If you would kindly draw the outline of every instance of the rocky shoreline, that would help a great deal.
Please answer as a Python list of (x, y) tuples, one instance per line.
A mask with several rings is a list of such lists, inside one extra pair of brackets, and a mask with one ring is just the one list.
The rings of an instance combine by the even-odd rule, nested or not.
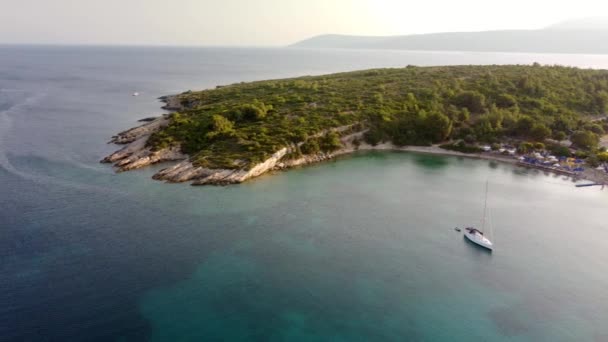
[[(160, 163), (171, 162), (175, 164), (156, 173), (152, 179), (173, 183), (182, 183), (189, 182), (193, 185), (225, 185), (241, 183), (271, 171), (288, 169), (329, 160), (338, 156), (360, 151), (380, 150), (385, 151), (403, 151), (490, 160), (517, 165), (518, 159), (488, 153), (470, 154), (445, 150), (437, 146), (420, 147), (416, 146), (399, 147), (389, 143), (380, 144), (373, 146), (362, 142), (365, 131), (354, 133), (341, 137), (342, 149), (329, 153), (320, 153), (312, 155), (306, 155), (296, 158), (290, 158), (290, 153), (296, 150), (296, 146), (286, 147), (276, 152), (264, 161), (249, 169), (213, 169), (197, 166), (192, 163), (188, 155), (183, 154), (178, 146), (154, 151), (146, 145), (149, 137), (155, 132), (169, 125), (169, 114), (154, 119), (150, 118), (141, 125), (122, 132), (113, 137), (109, 143), (125, 146), (105, 158), (100, 162), (113, 164), (117, 172), (129, 171)], [(589, 170), (580, 177), (599, 183), (608, 183), (608, 177), (605, 173), (593, 172), (596, 170)], [(159, 99), (167, 104), (163, 108), (173, 110), (178, 110), (182, 109), (177, 96), (167, 96)], [(344, 126), (331, 131), (343, 132), (351, 128), (351, 126)], [(323, 132), (318, 135), (328, 134)]]
[(109, 143), (121, 145), (125, 145), (124, 147), (108, 156), (101, 161), (103, 163), (112, 163), (116, 168), (117, 172), (122, 172), (141, 168), (153, 164), (162, 162), (182, 160), (188, 157), (181, 153), (178, 147), (174, 147), (158, 151), (154, 151), (150, 148), (146, 146), (148, 139), (153, 133), (169, 124), (169, 117), (165, 115), (161, 117), (137, 127), (128, 130), (120, 133), (113, 137)]
[[(273, 170), (281, 170), (332, 159), (338, 155), (354, 151), (351, 142), (355, 137), (359, 137), (362, 133), (353, 134), (342, 138), (342, 142), (345, 147), (333, 153), (321, 153), (313, 155), (308, 155), (295, 159), (284, 159), (287, 155), (295, 150), (295, 146), (289, 148), (285, 147), (275, 153), (264, 161), (249, 169), (212, 169), (194, 165), (188, 156), (180, 152), (179, 146), (154, 151), (146, 145), (148, 138), (156, 131), (166, 126), (169, 122), (168, 116), (166, 115), (142, 125), (122, 132), (113, 137), (109, 143), (124, 145), (124, 147), (101, 160), (102, 163), (113, 164), (117, 172), (129, 171), (164, 162), (175, 162), (175, 164), (156, 173), (152, 179), (175, 183), (191, 182), (192, 185), (224, 185), (241, 183)], [(349, 127), (342, 127), (332, 131), (340, 131)]]

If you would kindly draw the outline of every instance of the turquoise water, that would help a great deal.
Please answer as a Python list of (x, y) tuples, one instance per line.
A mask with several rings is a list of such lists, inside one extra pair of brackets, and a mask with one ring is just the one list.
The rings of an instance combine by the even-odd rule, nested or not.
[[(607, 196), (599, 191), (580, 191), (563, 179), (487, 162), (403, 153), (371, 153), (264, 178), (239, 187), (211, 190), (218, 211), (230, 205), (235, 222), (229, 230), (235, 237), (228, 247), (210, 254), (188, 278), (174, 284), (148, 291), (139, 303), (142, 315), (152, 323), (152, 340), (212, 338), (272, 340), (320, 340), (523, 341), (601, 340), (608, 332), (602, 324), (607, 318), (605, 287), (608, 283), (604, 268), (606, 231), (601, 222)], [(492, 255), (469, 244), (452, 228), (480, 222), (485, 178), (490, 181), (489, 203), (496, 250)], [(209, 208), (208, 200), (202, 199), (201, 208)], [(192, 215), (197, 215), (199, 208), (186, 209)]]
[[(361, 153), (330, 162), (266, 176), (238, 186), (197, 188), (186, 185), (168, 185), (149, 179), (160, 166), (121, 175), (97, 162), (116, 147), (104, 144), (113, 133), (134, 125), (137, 119), (160, 112), (156, 96), (239, 81), (387, 66), (483, 63), (552, 63), (608, 68), (607, 56), (294, 50), (282, 49), (201, 49), (0, 47), (0, 341), (199, 341), (204, 340), (315, 341), (603, 341), (608, 340), (608, 287), (606, 203), (608, 193), (597, 188), (578, 189), (561, 177), (484, 161), (406, 153)], [(486, 179), (489, 183), (490, 233), (497, 247), (492, 255), (470, 244), (453, 228), (480, 224)]]

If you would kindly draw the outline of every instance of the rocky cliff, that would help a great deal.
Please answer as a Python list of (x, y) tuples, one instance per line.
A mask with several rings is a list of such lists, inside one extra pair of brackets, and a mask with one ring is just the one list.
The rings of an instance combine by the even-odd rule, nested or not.
[[(341, 137), (342, 148), (334, 152), (300, 156), (296, 158), (288, 157), (296, 150), (297, 146), (284, 147), (262, 162), (250, 168), (234, 169), (213, 169), (197, 166), (191, 162), (189, 157), (181, 152), (179, 146), (175, 146), (155, 151), (146, 145), (149, 138), (153, 133), (169, 125), (169, 116), (165, 115), (161, 117), (137, 127), (122, 132), (113, 137), (110, 142), (125, 146), (105, 158), (100, 162), (113, 164), (117, 172), (129, 171), (145, 167), (154, 164), (168, 162), (176, 162), (175, 164), (156, 173), (153, 178), (158, 180), (175, 183), (189, 182), (193, 185), (224, 185), (241, 183), (273, 170), (281, 170), (329, 160), (341, 154), (352, 152), (355, 148), (352, 143), (355, 138), (361, 138), (362, 132)], [(347, 132), (353, 125), (349, 125), (322, 132), (311, 137), (311, 138), (323, 136), (331, 131), (339, 133)], [(178, 106), (175, 100), (169, 100), (174, 109)]]
[(182, 160), (188, 157), (181, 153), (178, 147), (173, 147), (157, 151), (154, 151), (145, 145), (151, 134), (168, 125), (169, 121), (168, 116), (163, 116), (152, 121), (142, 125), (120, 133), (113, 137), (110, 143), (125, 145), (124, 147), (103, 159), (101, 163), (113, 163), (118, 172), (133, 170), (157, 163), (171, 161)]

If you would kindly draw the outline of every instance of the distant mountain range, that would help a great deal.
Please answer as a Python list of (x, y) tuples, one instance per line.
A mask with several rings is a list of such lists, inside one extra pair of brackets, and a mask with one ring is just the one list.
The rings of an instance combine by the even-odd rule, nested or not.
[(291, 45), (291, 47), (314, 48), (371, 49), (421, 50), (434, 51), (440, 50), (447, 51), (524, 52), (553, 53), (608, 54), (608, 17), (567, 21), (538, 30), (510, 30), (471, 32), (456, 32), (423, 34), (399, 36), (361, 36), (335, 35), (331, 34), (318, 36)]

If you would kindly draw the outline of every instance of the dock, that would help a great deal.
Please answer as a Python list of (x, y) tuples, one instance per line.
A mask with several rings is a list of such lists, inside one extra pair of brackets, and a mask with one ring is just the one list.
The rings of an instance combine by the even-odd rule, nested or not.
[(591, 183), (587, 184), (577, 184), (576, 187), (584, 187), (599, 186), (603, 186), (606, 184), (600, 183)]
[(528, 168), (536, 169), (544, 171), (551, 172), (562, 175), (573, 177), (577, 176), (577, 173), (573, 171), (570, 171), (555, 167), (529, 163), (523, 161), (519, 161), (516, 165)]

